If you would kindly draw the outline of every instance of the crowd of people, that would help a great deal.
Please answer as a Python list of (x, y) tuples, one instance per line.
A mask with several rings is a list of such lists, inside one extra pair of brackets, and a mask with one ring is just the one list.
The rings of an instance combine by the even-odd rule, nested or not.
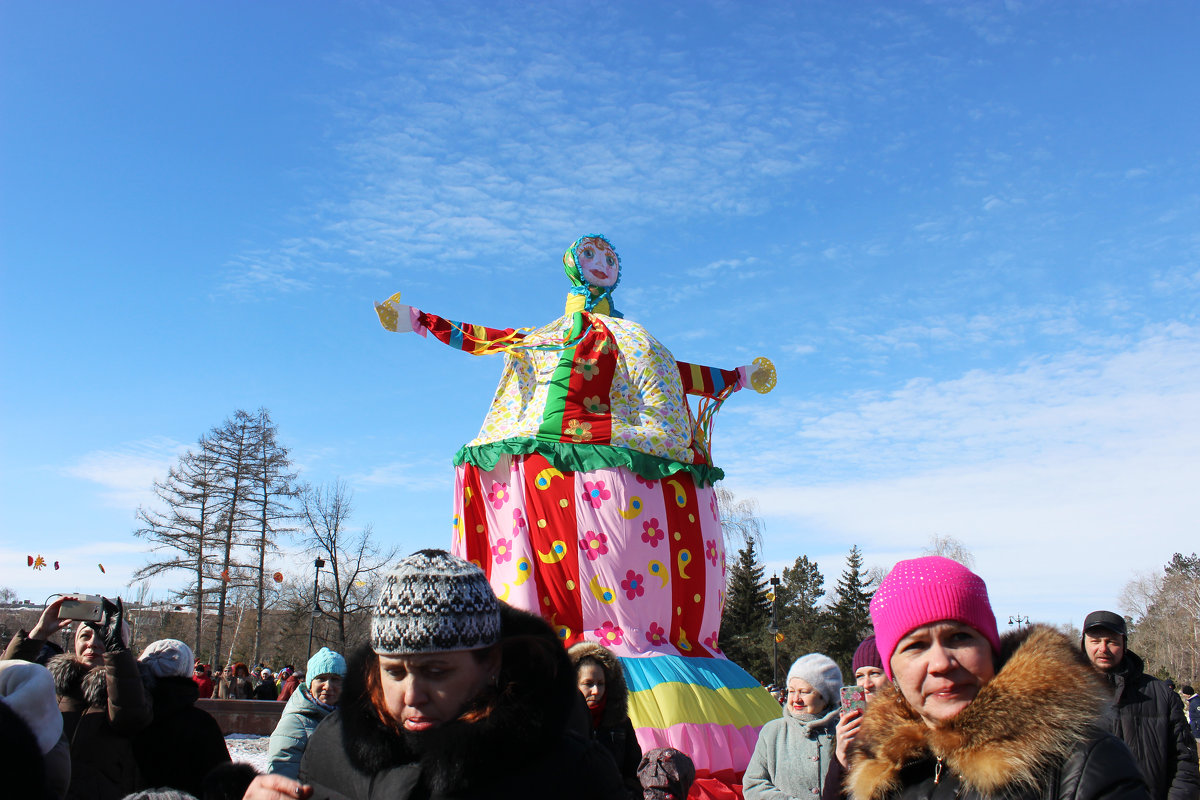
[[(183, 641), (155, 641), (134, 657), (121, 601), (105, 601), (101, 620), (78, 623), (66, 653), (53, 640), (72, 621), (59, 615), (66, 597), (49, 604), (32, 630), (15, 635), (0, 662), (0, 752), (5, 762), (5, 796), (49, 800), (214, 800), (483, 798), (684, 799), (697, 773), (687, 753), (664, 747), (643, 754), (629, 715), (629, 693), (618, 657), (591, 641), (566, 649), (547, 621), (500, 602), (479, 567), (436, 549), (403, 558), (388, 578), (373, 611), (369, 641), (346, 657), (325, 647), (310, 658), (303, 673), (230, 664), (216, 678)], [(1174, 687), (1149, 675), (1128, 644), (1125, 618), (1106, 610), (1090, 613), (1078, 642), (1039, 624), (1001, 636), (983, 580), (957, 561), (931, 556), (899, 562), (880, 584), (869, 605), (874, 633), (860, 644), (852, 660), (853, 687), (832, 658), (813, 652), (797, 659), (788, 670), (780, 717), (763, 726), (741, 784), (746, 800), (779, 800), (819, 796), (824, 800), (1198, 800), (1200, 792), (1196, 739), (1200, 734), (1200, 700), (1192, 686)], [(231, 762), (218, 722), (195, 703), (202, 697), (282, 702), (282, 714), (270, 738), (266, 774)]]

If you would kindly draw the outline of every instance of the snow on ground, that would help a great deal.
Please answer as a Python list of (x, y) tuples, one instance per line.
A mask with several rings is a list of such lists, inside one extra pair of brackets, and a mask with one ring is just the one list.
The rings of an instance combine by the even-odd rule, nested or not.
[(230, 734), (225, 737), (226, 744), (232, 761), (251, 764), (259, 772), (264, 774), (267, 770), (269, 737), (249, 734)]

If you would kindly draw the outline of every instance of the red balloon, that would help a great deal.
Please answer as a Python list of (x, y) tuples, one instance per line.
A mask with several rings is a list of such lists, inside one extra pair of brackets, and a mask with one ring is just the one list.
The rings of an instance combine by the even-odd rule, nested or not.
[(276, 572), (273, 576), (274, 581), (278, 583), (283, 582), (283, 574), (280, 572)]

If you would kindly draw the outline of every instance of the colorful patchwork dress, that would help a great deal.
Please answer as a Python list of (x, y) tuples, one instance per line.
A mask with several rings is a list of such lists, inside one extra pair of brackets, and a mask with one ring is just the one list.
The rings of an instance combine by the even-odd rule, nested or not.
[[(710, 463), (708, 442), (713, 414), (726, 397), (749, 383), (762, 392), (774, 384), (773, 368), (762, 358), (754, 375), (680, 362), (640, 324), (568, 301), (567, 314), (536, 330), (497, 329), (462, 323), (409, 308), (413, 330), (474, 355), (505, 353), (505, 369), (479, 435), (457, 452), (452, 547), (454, 553), (481, 566), (501, 600), (541, 614), (554, 625), (566, 646), (585, 640), (599, 642), (620, 656), (630, 690), (629, 713), (643, 751), (670, 746), (689, 754), (697, 766), (699, 796), (731, 797), (726, 785), (740, 783), (762, 725), (778, 717), (779, 705), (751, 676), (720, 653), (719, 632), (725, 585), (725, 553), (714, 483), (724, 474)], [(694, 412), (685, 395), (699, 396)]]

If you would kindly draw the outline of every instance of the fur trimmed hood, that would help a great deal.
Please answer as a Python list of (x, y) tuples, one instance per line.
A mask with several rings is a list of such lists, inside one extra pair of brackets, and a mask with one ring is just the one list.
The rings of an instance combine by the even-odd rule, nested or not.
[(601, 728), (614, 728), (621, 724), (628, 716), (628, 689), (619, 660), (611, 651), (601, 645), (591, 642), (579, 642), (567, 650), (572, 666), (576, 671), (582, 659), (591, 658), (598, 662), (604, 670), (606, 685), (604, 698), (605, 706), (600, 725)]
[(73, 655), (61, 654), (50, 659), (46, 666), (54, 680), (56, 693), (60, 701), (60, 708), (64, 702), (81, 707), (76, 710), (84, 710), (88, 708), (103, 708), (107, 705), (108, 693), (105, 668), (101, 666), (92, 666), (87, 662)]
[(354, 769), (371, 776), (400, 765), (419, 762), (424, 782), (434, 793), (453, 794), (474, 786), (488, 785), (494, 777), (529, 759), (529, 753), (550, 752), (562, 738), (570, 710), (579, 702), (572, 666), (556, 633), (542, 618), (501, 604), (501, 634), (502, 662), (498, 687), (469, 710), (483, 713), (483, 717), (469, 722), (461, 719), (443, 724), (423, 735), (419, 754), (411, 748), (412, 739), (381, 721), (370, 701), (366, 677), (379, 664), (368, 644), (351, 654), (339, 712), (342, 730), (342, 748)]
[(1037, 787), (1085, 739), (1095, 734), (1095, 724), (1110, 697), (1107, 685), (1068, 638), (1046, 626), (1033, 626), (1022, 632), (1003, 636), (996, 676), (980, 690), (975, 700), (952, 719), (936, 728), (929, 728), (893, 684), (870, 704), (853, 751), (846, 788), (855, 800), (878, 800), (902, 788), (901, 769), (923, 759), (940, 758), (959, 778), (966, 788), (984, 796)]

